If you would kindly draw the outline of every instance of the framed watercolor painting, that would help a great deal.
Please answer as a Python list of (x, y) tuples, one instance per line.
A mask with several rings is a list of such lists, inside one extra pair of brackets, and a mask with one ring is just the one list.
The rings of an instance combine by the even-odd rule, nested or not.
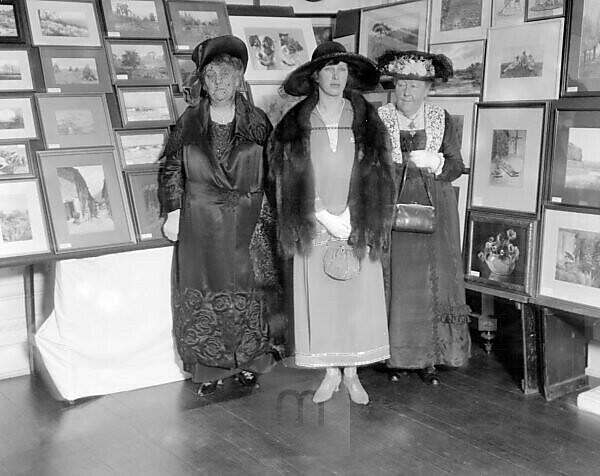
[(98, 20), (94, 0), (82, 0), (78, 1), (68, 0), (26, 0), (27, 9), (33, 44), (37, 46), (101, 46)]
[(134, 127), (142, 128), (166, 126), (175, 122), (175, 115), (173, 107), (171, 90), (170, 87), (145, 87), (143, 88), (117, 88), (117, 92), (123, 125), (125, 128)]
[(13, 91), (30, 91), (34, 89), (31, 68), (29, 50), (24, 48), (10, 48), (8, 49), (0, 49), (0, 92)]
[(276, 125), (286, 112), (303, 98), (288, 95), (282, 88), (280, 83), (274, 84), (250, 84), (250, 91), (253, 104), (263, 110), (267, 115), (273, 125)]
[(558, 98), (560, 79), (562, 51), (563, 19), (556, 19), (529, 23), (519, 26), (490, 28), (487, 45), (483, 99), (487, 101), (544, 100)]
[(50, 252), (44, 212), (39, 187), (38, 180), (18, 180), (16, 181), (0, 181), (0, 258), (46, 253)]
[(534, 249), (536, 242), (536, 219), (481, 212), (470, 211), (466, 248), (466, 279), (490, 286), (518, 292), (524, 294), (531, 294), (535, 275), (534, 270)]
[(523, 0), (492, 0), (492, 17), (491, 26), (493, 27), (515, 25), (523, 24), (525, 20), (525, 6)]
[(99, 248), (135, 242), (121, 175), (117, 166), (114, 148), (99, 148), (77, 149), (54, 151), (37, 151), (46, 195), (56, 251), (59, 253), (84, 249)]
[(38, 137), (38, 133), (36, 121), (34, 113), (33, 99), (33, 95), (20, 95), (13, 93), (9, 95), (0, 96), (0, 141), (20, 139), (32, 139)]
[(161, 155), (168, 136), (168, 130), (164, 128), (162, 129), (134, 130), (119, 130), (115, 131), (119, 153), (123, 167), (128, 168), (142, 166), (156, 166)]
[(169, 15), (171, 32), (176, 53), (192, 52), (196, 45), (207, 39), (231, 33), (227, 12), (226, 3), (219, 1), (168, 1), (167, 6)]
[(307, 18), (277, 17), (232, 17), (230, 19), (232, 33), (244, 41), (248, 49), (249, 57), (248, 66), (245, 77), (249, 81), (257, 80), (264, 81), (282, 81), (288, 73), (304, 63), (309, 61), (316, 44), (311, 21)]
[(400, 3), (395, 3), (382, 6), (362, 9), (360, 18), (359, 53), (375, 60), (388, 50), (419, 50), (424, 51), (426, 47), (426, 36), (427, 0), (415, 0), (410, 2)]
[(25, 43), (26, 41), (25, 13), (23, 9), (23, 0), (0, 0), (0, 43)]
[(129, 85), (133, 86), (152, 85), (165, 85), (172, 84), (174, 80), (167, 45), (165, 41), (146, 41), (108, 40), (107, 45), (107, 53), (111, 69), (113, 83), (117, 85)]
[(463, 41), (479, 39), (485, 39), (487, 34), (487, 29), (490, 25), (491, 19), (491, 0), (432, 0), (431, 13), (431, 33), (430, 42), (435, 43)]
[(564, 16), (565, 0), (525, 0), (526, 4), (526, 21), (538, 20)]
[(47, 149), (64, 148), (71, 148), (114, 145), (114, 141), (108, 108), (104, 94), (79, 95), (75, 94), (37, 94), (37, 100), (41, 124)]
[(24, 142), (4, 143), (0, 143), (0, 180), (5, 179), (9, 179), (34, 176), (33, 171), (30, 146), (28, 142)]
[(151, 39), (155, 38), (159, 39), (168, 38), (169, 34), (163, 2), (160, 0), (101, 0), (107, 32), (107, 37), (112, 38), (140, 38)]
[(166, 243), (169, 241), (162, 235), (162, 225), (164, 220), (160, 215), (160, 204), (158, 196), (158, 175), (157, 170), (147, 170), (145, 171), (128, 171), (126, 174), (128, 189), (131, 202), (136, 229), (136, 233), (139, 241), (159, 240)]
[(485, 54), (485, 41), (478, 41), (438, 44), (430, 44), (430, 53), (446, 55), (452, 62), (454, 70), (454, 75), (445, 82), (437, 82), (429, 95), (464, 96), (480, 96), (483, 82), (483, 69)]
[(479, 104), (477, 110), (477, 129), (473, 161), (471, 165), (472, 182), (471, 186), (472, 192), (471, 205), (475, 207), (485, 207), (527, 213), (536, 213), (538, 208), (538, 194), (542, 153), (544, 149), (544, 133), (546, 125), (545, 108), (544, 104), (513, 106), (491, 106)]
[(541, 250), (541, 266), (539, 278), (539, 295), (590, 306), (600, 308), (600, 262), (598, 258), (600, 247), (600, 215), (552, 209), (546, 209), (544, 219)]
[(112, 92), (112, 88), (106, 55), (104, 49), (92, 48), (39, 47), (43, 75), (47, 93), (54, 93), (107, 93)]

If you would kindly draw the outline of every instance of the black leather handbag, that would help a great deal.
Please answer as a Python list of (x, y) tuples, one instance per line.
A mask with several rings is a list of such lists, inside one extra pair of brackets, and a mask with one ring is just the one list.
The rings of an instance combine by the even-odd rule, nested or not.
[(397, 231), (430, 234), (434, 232), (435, 228), (435, 209), (429, 187), (419, 168), (419, 174), (427, 195), (429, 205), (418, 203), (399, 203), (406, 182), (408, 166), (407, 164), (404, 168), (401, 181), (396, 200), (392, 230)]

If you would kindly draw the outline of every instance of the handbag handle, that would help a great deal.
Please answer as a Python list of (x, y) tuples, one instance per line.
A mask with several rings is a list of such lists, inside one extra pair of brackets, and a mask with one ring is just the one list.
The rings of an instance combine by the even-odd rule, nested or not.
[[(398, 203), (403, 190), (405, 186), (406, 179), (407, 177), (408, 163), (405, 163), (403, 171), (401, 181), (396, 198), (395, 203)], [(433, 206), (433, 201), (431, 193), (428, 185), (426, 181), (420, 168), (417, 168), (427, 196), (430, 205)]]

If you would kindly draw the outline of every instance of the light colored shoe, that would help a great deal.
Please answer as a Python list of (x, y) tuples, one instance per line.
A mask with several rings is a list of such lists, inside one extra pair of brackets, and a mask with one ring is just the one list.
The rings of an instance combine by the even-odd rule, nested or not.
[(354, 375), (349, 376), (345, 374), (343, 380), (344, 384), (348, 390), (351, 400), (355, 403), (363, 405), (367, 405), (369, 402), (369, 398), (367, 393), (363, 387), (356, 373), (352, 374)]
[(338, 369), (335, 373), (328, 371), (322, 381), (319, 387), (316, 391), (313, 396), (313, 402), (318, 404), (325, 402), (331, 399), (333, 395), (333, 393), (338, 391), (342, 377), (341, 378), (341, 373)]

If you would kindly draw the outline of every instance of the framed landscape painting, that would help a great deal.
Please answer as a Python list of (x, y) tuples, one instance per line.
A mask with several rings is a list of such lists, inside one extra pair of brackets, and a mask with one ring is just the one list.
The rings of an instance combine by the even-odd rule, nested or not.
[(286, 112), (294, 105), (300, 101), (304, 97), (289, 96), (283, 89), (279, 83), (274, 84), (250, 84), (250, 91), (253, 104), (263, 110), (267, 115), (273, 125), (276, 125)]
[(525, 7), (524, 0), (492, 0), (492, 19), (491, 26), (493, 27), (523, 24), (525, 20)]
[(470, 211), (469, 220), (466, 251), (466, 279), (487, 285), (526, 294), (530, 294), (532, 290), (534, 258), (534, 248), (536, 241), (536, 234), (535, 219), (500, 215), (487, 212), (480, 212)]
[(526, 4), (526, 21), (538, 20), (556, 17), (564, 15), (565, 0), (525, 0)]
[(0, 180), (5, 179), (9, 179), (33, 176), (33, 169), (31, 159), (31, 150), (28, 142), (5, 143), (0, 143)]
[(477, 130), (473, 161), (471, 165), (472, 183), (472, 206), (500, 209), (526, 213), (536, 213), (542, 153), (544, 149), (545, 107), (539, 104), (519, 107), (509, 107), (478, 105)]
[(26, 42), (25, 34), (24, 13), (22, 0), (0, 0), (0, 42), (5, 43), (22, 43)]
[(231, 33), (227, 12), (226, 3), (219, 1), (168, 1), (167, 6), (169, 15), (171, 32), (176, 53), (192, 52), (196, 45), (207, 39)]
[(134, 127), (142, 128), (151, 127), (167, 126), (175, 122), (175, 115), (172, 102), (172, 96), (170, 87), (147, 87), (143, 88), (117, 88), (117, 92), (123, 125), (125, 128)]
[(427, 0), (416, 0), (404, 3), (395, 3), (373, 8), (366, 8), (361, 11), (359, 37), (359, 53), (375, 60), (388, 50), (419, 50), (424, 51), (426, 47)]
[(483, 82), (483, 69), (485, 53), (485, 41), (478, 41), (438, 44), (430, 44), (430, 52), (436, 54), (445, 54), (452, 62), (454, 70), (454, 75), (445, 82), (437, 82), (429, 95), (466, 96), (480, 96)]
[(168, 129), (149, 129), (147, 130), (120, 130), (116, 131), (117, 143), (123, 167), (128, 168), (140, 166), (156, 166), (161, 155), (168, 136)]
[(485, 39), (487, 34), (487, 29), (490, 25), (491, 19), (491, 0), (432, 0), (431, 21), (431, 35), (430, 42), (435, 43), (463, 41), (479, 39)]
[(0, 92), (13, 91), (29, 91), (34, 89), (31, 70), (29, 50), (24, 48), (11, 48), (9, 49), (0, 49)]
[(25, 0), (26, 2), (32, 37), (32, 43), (37, 46), (101, 46), (98, 20), (94, 0), (82, 0), (78, 1), (68, 0)]
[(172, 84), (174, 80), (167, 45), (165, 41), (138, 41), (108, 40), (107, 45), (107, 52), (110, 63), (113, 82), (117, 85), (130, 85), (134, 86)]
[(488, 35), (483, 96), (484, 101), (548, 100), (558, 98), (560, 79), (562, 51), (563, 18), (529, 23), (519, 26), (491, 28)]
[(18, 95), (14, 93), (7, 96), (0, 96), (0, 141), (20, 139), (30, 139), (37, 138), (38, 134), (35, 116), (34, 117), (33, 99), (33, 95)]
[(544, 219), (541, 258), (541, 267), (539, 281), (539, 295), (571, 302), (600, 308), (600, 261), (598, 257), (600, 250), (600, 215), (552, 209), (546, 209)]
[(134, 237), (123, 185), (113, 148), (95, 148), (91, 149), (76, 149), (56, 151), (38, 151), (38, 156), (49, 209), (56, 250), (58, 253), (93, 248), (99, 248), (134, 242)]
[(245, 76), (247, 81), (281, 81), (293, 70), (304, 63), (309, 61), (316, 46), (315, 38), (310, 19), (306, 18), (280, 17), (237, 17), (230, 17), (232, 33), (242, 39), (247, 46), (249, 55), (248, 68)]
[(156, 170), (146, 171), (130, 171), (126, 173), (127, 182), (135, 221), (137, 236), (139, 241), (160, 240), (166, 243), (169, 241), (162, 235), (162, 226), (164, 219), (160, 217), (160, 204), (158, 196), (158, 174)]
[(160, 0), (102, 0), (102, 6), (106, 23), (107, 35), (110, 38), (144, 38), (148, 39), (153, 38), (168, 38), (169, 34), (163, 2)]
[(114, 145), (113, 134), (106, 100), (103, 94), (86, 95), (68, 94), (55, 95), (51, 94), (38, 94), (37, 99), (41, 123), (47, 149), (64, 148), (71, 148)]
[(38, 180), (0, 181), (0, 258), (46, 253), (50, 252), (45, 220)]
[(39, 47), (40, 56), (46, 91), (50, 93), (97, 93), (102, 92), (107, 93), (112, 92), (112, 88), (106, 55), (103, 49), (91, 48)]

